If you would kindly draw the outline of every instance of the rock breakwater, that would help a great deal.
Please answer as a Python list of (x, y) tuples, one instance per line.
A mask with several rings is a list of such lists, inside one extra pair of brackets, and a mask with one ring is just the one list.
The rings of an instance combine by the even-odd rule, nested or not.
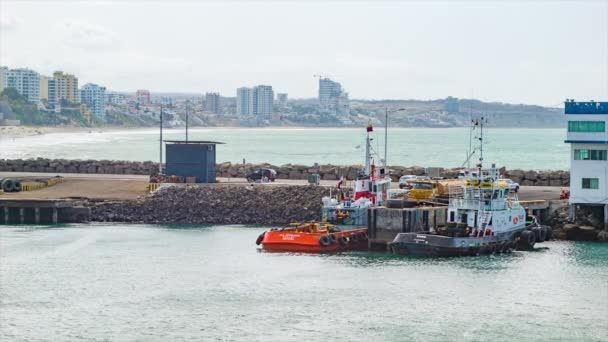
[(91, 210), (93, 221), (106, 222), (125, 222), (195, 224), (240, 224), (273, 225), (285, 224), (290, 222), (319, 220), (322, 213), (322, 197), (329, 194), (330, 188), (326, 187), (304, 186), (232, 186), (224, 184), (215, 184), (206, 186), (172, 186), (160, 189), (152, 195), (133, 201), (126, 201), (94, 204)]
[(577, 212), (576, 219), (573, 223), (568, 220), (568, 207), (566, 206), (555, 210), (550, 216), (547, 222), (553, 229), (555, 238), (563, 240), (600, 241), (608, 241), (608, 229), (605, 229), (604, 224), (602, 219), (603, 215), (603, 209), (601, 206), (593, 207), (586, 207), (580, 208)]
[[(75, 160), (38, 158), (32, 159), (0, 160), (0, 171), (29, 172), (109, 174), (129, 174), (150, 175), (158, 173), (158, 163), (148, 161), (144, 162), (105, 160)], [(217, 164), (217, 177), (225, 177), (242, 178), (248, 173), (260, 167), (268, 167), (276, 169), (278, 179), (305, 179), (311, 174), (318, 172), (324, 180), (337, 180), (341, 177), (351, 180), (355, 179), (362, 166), (358, 165), (343, 166), (335, 165), (329, 165), (309, 166), (297, 164), (275, 165), (266, 163), (256, 164), (237, 164), (227, 162)], [(569, 186), (569, 171), (561, 171), (508, 170), (504, 169), (500, 172), (506, 177), (524, 186)], [(390, 175), (395, 182), (403, 175), (423, 175), (427, 172), (424, 167), (414, 166), (409, 167), (401, 166), (390, 166)], [(439, 169), (440, 175), (445, 178), (453, 178), (457, 176), (459, 168)]]

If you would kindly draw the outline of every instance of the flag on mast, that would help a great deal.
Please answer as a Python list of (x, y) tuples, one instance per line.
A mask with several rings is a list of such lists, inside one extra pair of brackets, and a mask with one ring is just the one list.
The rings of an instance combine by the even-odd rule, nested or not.
[(369, 132), (373, 132), (373, 128), (371, 120), (369, 120), (366, 130), (369, 134)]

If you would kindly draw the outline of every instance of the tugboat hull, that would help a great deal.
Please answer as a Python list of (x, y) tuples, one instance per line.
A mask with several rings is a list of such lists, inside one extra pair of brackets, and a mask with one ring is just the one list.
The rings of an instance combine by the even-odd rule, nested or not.
[(521, 228), (491, 236), (477, 237), (451, 237), (428, 233), (402, 233), (398, 234), (390, 245), (393, 252), (402, 255), (438, 257), (463, 256), (508, 252), (516, 247), (517, 241), (519, 236), (527, 227), (521, 227)]
[(297, 231), (291, 227), (286, 229), (271, 230), (263, 233), (259, 238), (263, 250), (274, 252), (320, 253), (326, 253), (367, 249), (368, 244), (367, 237), (367, 228), (347, 230), (330, 233), (324, 232), (320, 233), (314, 232), (305, 232)]

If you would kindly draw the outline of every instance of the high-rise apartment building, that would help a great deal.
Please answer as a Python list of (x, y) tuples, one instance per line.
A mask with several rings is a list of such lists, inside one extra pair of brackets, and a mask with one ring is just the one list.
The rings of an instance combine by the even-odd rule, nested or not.
[(236, 107), (236, 114), (239, 116), (248, 116), (253, 115), (253, 89), (246, 87), (242, 87), (237, 89)]
[(335, 114), (348, 115), (350, 111), (348, 93), (345, 92), (340, 83), (333, 81), (328, 78), (319, 78), (319, 103), (322, 110)]
[(151, 96), (149, 91), (144, 89), (141, 89), (136, 91), (136, 100), (139, 105), (150, 105), (151, 101)]
[(18, 93), (25, 97), (28, 102), (38, 103), (40, 99), (40, 75), (35, 71), (25, 68), (12, 69), (4, 68), (1, 70), (2, 76), (3, 88), (12, 88), (16, 89)]
[(254, 115), (261, 116), (269, 116), (273, 113), (274, 99), (274, 94), (272, 86), (260, 85), (253, 88), (254, 106)]
[(81, 89), (81, 96), (82, 101), (87, 107), (90, 112), (97, 117), (101, 119), (105, 119), (105, 94), (106, 88), (92, 83), (86, 83)]
[(285, 108), (287, 105), (288, 98), (288, 94), (286, 93), (277, 93), (277, 97), (276, 102), (278, 107), (279, 106), (281, 108)]
[(56, 98), (57, 102), (64, 100), (73, 103), (80, 103), (80, 93), (78, 85), (78, 78), (71, 74), (68, 74), (61, 71), (57, 71), (53, 73), (53, 79), (55, 80), (56, 94)]
[(40, 75), (39, 82), (39, 94), (40, 100), (46, 100), (48, 101), (49, 94), (48, 93), (48, 82), (50, 78), (46, 76)]
[(252, 88), (242, 87), (237, 89), (237, 115), (244, 116), (249, 116), (253, 115), (262, 117), (271, 115), (273, 113), (274, 99), (274, 94), (272, 86), (264, 85), (259, 85)]
[(221, 101), (219, 93), (209, 93), (209, 92), (205, 94), (205, 96), (204, 111), (219, 114), (220, 112), (220, 101)]
[(0, 66), (0, 91), (1, 93), (4, 89), (5, 80), (6, 74), (8, 71), (8, 67), (2, 66)]

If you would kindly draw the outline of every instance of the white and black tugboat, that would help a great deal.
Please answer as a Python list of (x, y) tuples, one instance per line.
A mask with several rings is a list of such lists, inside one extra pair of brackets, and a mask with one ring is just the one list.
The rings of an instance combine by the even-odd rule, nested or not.
[(499, 180), (501, 175), (495, 165), (488, 169), (483, 169), (483, 121), (474, 123), (481, 126), (482, 133), (479, 139), (481, 145), (479, 163), (476, 169), (464, 173), (462, 185), (451, 187), (447, 215), (447, 224), (435, 230), (423, 232), (398, 234), (391, 244), (392, 251), (399, 254), (423, 256), (460, 256), (510, 252), (514, 249), (529, 250), (538, 242), (542, 242), (551, 238), (551, 227), (539, 225), (535, 217), (527, 215), (525, 208), (520, 205), (516, 192), (511, 191), (507, 183)]

